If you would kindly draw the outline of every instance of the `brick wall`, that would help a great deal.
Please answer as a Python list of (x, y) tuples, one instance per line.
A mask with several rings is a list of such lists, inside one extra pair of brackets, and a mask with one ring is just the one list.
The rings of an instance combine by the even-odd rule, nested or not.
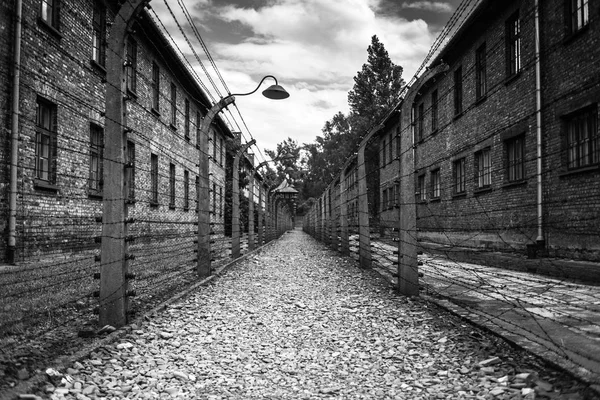
[[(104, 127), (105, 88), (105, 70), (92, 61), (92, 25), (93, 1), (61, 1), (59, 30), (49, 27), (38, 19), (38, 0), (24, 0), (24, 13), (21, 88), (21, 127), (18, 219), (17, 260), (26, 260), (35, 257), (89, 249), (96, 251), (99, 247), (94, 238), (100, 234), (101, 224), (96, 221), (102, 212), (102, 196), (89, 189), (90, 151), (90, 124)], [(146, 17), (137, 24), (134, 36), (137, 42), (136, 91), (128, 92), (126, 126), (131, 129), (126, 138), (134, 145), (134, 192), (128, 215), (136, 221), (129, 225), (129, 232), (139, 237), (139, 243), (152, 243), (161, 238), (169, 240), (176, 237), (192, 246), (196, 220), (196, 181), (199, 157), (212, 154), (213, 141), (203, 152), (197, 146), (197, 113), (205, 115), (210, 102), (176, 60), (173, 51)], [(36, 103), (40, 98), (55, 106), (57, 133), (56, 164), (56, 180), (49, 185), (35, 179), (36, 129)], [(152, 66), (154, 62), (160, 67), (159, 113), (152, 110)], [(210, 162), (210, 181), (224, 187), (224, 166), (217, 159)], [(151, 154), (158, 155), (158, 202), (152, 202)], [(171, 81), (176, 87), (176, 122), (171, 124)], [(223, 129), (223, 124), (218, 121), (213, 127), (219, 144), (229, 133)], [(0, 97), (4, 119), (8, 114), (6, 90), (3, 85)], [(175, 202), (171, 204), (171, 164), (175, 165)], [(188, 176), (188, 206), (185, 207), (184, 174)], [(189, 103), (189, 134), (186, 138), (186, 99)], [(2, 141), (1, 160), (5, 159), (6, 144)], [(211, 222), (223, 218), (218, 212), (211, 216)], [(7, 24), (3, 15), (0, 19), (0, 30)], [(5, 62), (3, 58), (1, 73), (5, 73)], [(2, 187), (2, 197), (7, 195), (6, 188)], [(9, 123), (2, 119), (3, 128)], [(7, 242), (4, 234), (2, 247)]]

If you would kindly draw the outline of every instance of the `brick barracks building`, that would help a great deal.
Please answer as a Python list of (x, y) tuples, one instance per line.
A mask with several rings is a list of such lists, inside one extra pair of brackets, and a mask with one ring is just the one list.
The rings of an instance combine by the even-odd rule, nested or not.
[[(102, 206), (106, 79), (107, 39), (117, 6), (116, 2), (97, 0), (22, 0), (22, 22), (17, 21), (16, 0), (0, 3), (0, 127), (2, 131), (0, 138), (0, 262), (16, 262), (44, 256), (98, 248), (94, 238), (100, 235)], [(123, 61), (126, 73), (127, 154), (125, 175), (130, 217), (136, 219), (130, 230), (143, 241), (151, 243), (159, 237), (182, 237), (191, 243), (194, 238), (199, 156), (210, 157), (211, 221), (222, 227), (225, 191), (225, 141), (234, 136), (218, 117), (211, 130), (208, 150), (197, 147), (199, 122), (211, 106), (211, 102), (190, 71), (152, 19), (150, 11), (144, 9), (129, 38)], [(11, 185), (16, 185), (16, 203), (10, 204)], [(19, 58), (15, 54), (15, 37), (21, 41)], [(11, 211), (16, 216), (14, 228), (8, 223)]]
[[(384, 230), (397, 226), (398, 214), (396, 208), (399, 188), (396, 183), (399, 169), (397, 136), (400, 129), (412, 129), (415, 146), (415, 178), (418, 238), (424, 246), (461, 246), (479, 249), (525, 252), (528, 247), (543, 255), (594, 261), (600, 261), (600, 141), (598, 114), (600, 95), (600, 8), (596, 2), (584, 0), (512, 1), (492, 1), (484, 0), (433, 60), (429, 67), (410, 89), (418, 92), (411, 104), (402, 103), (385, 121), (379, 135), (380, 187), (380, 222)], [(411, 127), (401, 126), (401, 115), (410, 114)]]

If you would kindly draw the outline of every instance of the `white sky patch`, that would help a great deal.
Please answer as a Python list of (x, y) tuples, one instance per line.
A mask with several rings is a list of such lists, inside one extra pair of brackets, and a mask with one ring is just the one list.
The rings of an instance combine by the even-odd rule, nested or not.
[[(434, 35), (423, 20), (409, 21), (397, 15), (380, 14), (379, 0), (275, 0), (258, 9), (242, 8), (231, 5), (219, 8), (188, 5), (188, 9), (194, 17), (206, 22), (216, 19), (223, 24), (241, 24), (254, 34), (236, 43), (216, 40), (206, 43), (232, 94), (253, 91), (263, 75), (274, 75), (291, 96), (286, 100), (275, 101), (264, 98), (259, 93), (274, 81), (268, 79), (258, 92), (250, 96), (239, 97), (236, 102), (251, 133), (262, 152), (264, 148), (274, 149), (278, 143), (289, 137), (300, 143), (312, 143), (326, 122), (338, 112), (348, 113), (347, 95), (354, 85), (353, 78), (367, 60), (367, 48), (376, 34), (385, 47), (394, 63), (404, 68), (403, 78), (408, 82), (422, 62), (434, 39)], [(157, 3), (157, 12), (184, 52), (189, 53), (171, 16)], [(177, 17), (180, 23), (186, 21), (179, 11)], [(200, 30), (211, 31), (211, 26), (202, 26)], [(238, 112), (232, 109), (234, 117), (239, 120)], [(238, 121), (246, 135), (246, 128)], [(218, 78), (213, 74), (213, 79), (218, 82)], [(204, 82), (209, 85), (207, 80), (202, 76)]]
[(450, 13), (454, 10), (451, 4), (446, 2), (418, 1), (412, 3), (404, 2), (401, 8), (408, 8), (443, 13)]

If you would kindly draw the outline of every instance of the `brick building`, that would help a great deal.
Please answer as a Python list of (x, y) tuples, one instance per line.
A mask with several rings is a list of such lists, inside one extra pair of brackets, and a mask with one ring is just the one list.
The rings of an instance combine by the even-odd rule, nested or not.
[[(597, 4), (581, 0), (550, 0), (539, 3), (539, 32), (536, 36), (536, 8), (533, 0), (496, 2), (484, 0), (430, 64), (428, 78), (418, 80), (410, 89), (418, 91), (413, 103), (400, 105), (400, 113), (411, 115), (411, 125), (399, 129), (412, 129), (415, 145), (415, 182), (419, 240), (424, 244), (460, 246), (522, 252), (530, 244), (548, 255), (596, 261), (600, 259), (600, 139), (598, 128), (598, 101), (600, 97), (600, 14)], [(396, 148), (393, 143), (396, 120), (392, 113), (379, 135), (382, 220), (392, 227), (397, 223), (397, 212), (389, 209), (397, 197), (393, 184), (398, 172)], [(536, 37), (539, 37), (539, 58), (536, 54)]]
[[(15, 248), (7, 249), (9, 180), (10, 161), (11, 103), (15, 93), (10, 83), (14, 74), (13, 36), (17, 25), (13, 1), (0, 4), (0, 39), (5, 50), (0, 55), (0, 125), (5, 134), (0, 135), (1, 184), (0, 193), (1, 262), (27, 260), (33, 257), (99, 248), (94, 238), (100, 234), (101, 224), (96, 220), (102, 214), (103, 162), (107, 51), (106, 41), (117, 3), (91, 0), (23, 0), (19, 93), (17, 194)], [(211, 202), (212, 222), (222, 221), (225, 174), (225, 140), (232, 135), (224, 122), (217, 118), (211, 129), (209, 149), (199, 149), (197, 129), (211, 102), (193, 74), (167, 40), (148, 11), (144, 9), (128, 39), (123, 61), (126, 79), (126, 116), (127, 142), (125, 166), (126, 194), (130, 217), (136, 221), (129, 230), (143, 242), (155, 242), (164, 238), (183, 237), (191, 244), (193, 239), (200, 156), (210, 157)]]

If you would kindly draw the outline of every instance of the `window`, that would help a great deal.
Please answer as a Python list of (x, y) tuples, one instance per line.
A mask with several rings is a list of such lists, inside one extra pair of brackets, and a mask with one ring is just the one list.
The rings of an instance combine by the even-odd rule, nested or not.
[(36, 124), (36, 135), (35, 174), (37, 179), (53, 184), (56, 182), (56, 154), (57, 132), (57, 110), (56, 105), (40, 98), (37, 101)]
[(92, 27), (93, 30), (92, 35), (92, 60), (102, 67), (105, 67), (106, 53), (106, 9), (104, 5), (100, 0), (96, 0), (94, 3)]
[(486, 45), (484, 42), (476, 51), (476, 100), (480, 100), (486, 95), (487, 91), (487, 83), (486, 60)]
[(465, 193), (466, 187), (465, 161), (465, 160), (465, 158), (460, 159), (453, 162), (453, 173), (454, 183), (453, 181), (454, 194), (461, 194)]
[(59, 0), (41, 0), (40, 5), (40, 16), (41, 20), (47, 24), (55, 29), (59, 30)]
[(418, 107), (417, 111), (418, 110), (416, 118), (417, 127), (416, 132), (417, 136), (416, 141), (420, 141), (423, 139), (424, 135), (424, 105), (422, 102)]
[(213, 150), (212, 157), (215, 163), (217, 162), (217, 138), (216, 133), (213, 129), (212, 134), (212, 138)]
[(184, 134), (185, 140), (189, 141), (190, 139), (190, 103), (188, 99), (186, 97), (185, 102), (185, 113), (184, 130)]
[(131, 93), (136, 93), (137, 89), (137, 42), (133, 38), (129, 37), (127, 42), (126, 55), (126, 78), (127, 88)]
[(385, 188), (382, 192), (381, 211), (383, 211), (387, 209), (388, 203), (388, 190), (386, 189)]
[(399, 206), (400, 200), (400, 187), (399, 183), (394, 184), (395, 200), (394, 206), (397, 207)]
[(201, 115), (199, 111), (197, 111), (196, 116), (196, 144), (199, 145), (200, 143), (199, 138), (200, 140), (200, 131), (201, 119)]
[(173, 128), (176, 128), (177, 124), (177, 107), (176, 103), (177, 97), (177, 91), (176, 86), (172, 81), (171, 86), (171, 91), (170, 89), (171, 97), (171, 121), (170, 123)]
[(389, 162), (392, 162), (393, 160), (393, 136), (391, 132), (389, 135), (389, 145), (388, 147), (389, 153), (388, 152)]
[(386, 145), (387, 137), (383, 137), (381, 141), (381, 149), (380, 154), (381, 152), (381, 159), (382, 167), (386, 165)]
[(566, 127), (567, 155), (567, 165), (569, 169), (576, 169), (600, 163), (600, 137), (597, 123), (598, 119), (597, 106), (582, 110), (569, 116), (565, 123)]
[(438, 91), (437, 89), (432, 92), (431, 97), (431, 125), (432, 133), (437, 131), (438, 129), (438, 112), (439, 108), (438, 97)]
[(223, 188), (221, 187), (219, 187), (219, 216), (222, 217), (223, 213)]
[(431, 179), (430, 183), (431, 187), (431, 198), (434, 199), (439, 199), (441, 195), (441, 179), (440, 169), (438, 168), (439, 169), (432, 170), (430, 179)]
[(184, 205), (183, 207), (185, 211), (189, 210), (189, 171), (185, 170), (184, 171)]
[(477, 187), (478, 189), (489, 187), (491, 184), (491, 154), (490, 147), (482, 150), (475, 153), (475, 166), (477, 182)]
[(152, 68), (152, 110), (158, 113), (160, 109), (159, 107), (159, 103), (160, 95), (159, 97), (160, 89), (160, 70), (158, 65), (153, 61)]
[(388, 197), (389, 197), (388, 209), (393, 209), (396, 201), (395, 198), (396, 193), (395, 192), (394, 188), (393, 186), (388, 189), (389, 193)]
[(126, 157), (127, 157), (125, 177), (127, 190), (127, 200), (132, 203), (135, 199), (135, 143), (131, 141), (127, 141), (126, 150), (127, 152)]
[(91, 193), (96, 194), (100, 194), (102, 190), (103, 159), (103, 128), (94, 124), (90, 124), (90, 153), (89, 170), (88, 187)]
[(216, 185), (214, 182), (212, 185), (212, 214), (215, 215), (216, 213), (217, 198), (216, 197), (217, 190), (216, 189)]
[(567, 0), (568, 8), (568, 14), (567, 18), (569, 26), (569, 33), (574, 33), (582, 29), (588, 24), (589, 20), (589, 11), (588, 0)]
[(462, 114), (463, 110), (462, 101), (463, 103), (463, 96), (462, 73), (462, 67), (458, 67), (454, 72), (454, 112), (455, 116)]
[(224, 160), (225, 149), (224, 146), (224, 142), (222, 137), (220, 137), (219, 140), (219, 162), (220, 166), (223, 166), (224, 164), (223, 160)]
[(418, 176), (417, 181), (417, 201), (424, 201), (427, 199), (426, 198), (425, 174)]
[(401, 154), (401, 140), (400, 135), (401, 131), (400, 124), (398, 124), (396, 128), (396, 157), (399, 161)]
[(195, 196), (196, 207), (195, 209), (197, 213), (199, 209), (198, 196), (200, 189), (200, 179), (198, 175), (196, 175), (195, 180)]
[(518, 73), (521, 69), (521, 32), (519, 15), (517, 11), (506, 21), (506, 62), (507, 76), (512, 76)]
[(507, 158), (506, 159), (506, 177), (508, 182), (512, 182), (519, 181), (524, 179), (524, 164), (525, 142), (525, 138), (523, 134), (514, 138), (509, 139), (505, 142)]
[(175, 192), (176, 186), (175, 188), (176, 182), (176, 169), (174, 164), (170, 162), (169, 173), (169, 207), (173, 209), (175, 206), (176, 190)]
[(158, 205), (158, 197), (159, 175), (159, 171), (158, 156), (155, 154), (151, 154), (151, 204)]

